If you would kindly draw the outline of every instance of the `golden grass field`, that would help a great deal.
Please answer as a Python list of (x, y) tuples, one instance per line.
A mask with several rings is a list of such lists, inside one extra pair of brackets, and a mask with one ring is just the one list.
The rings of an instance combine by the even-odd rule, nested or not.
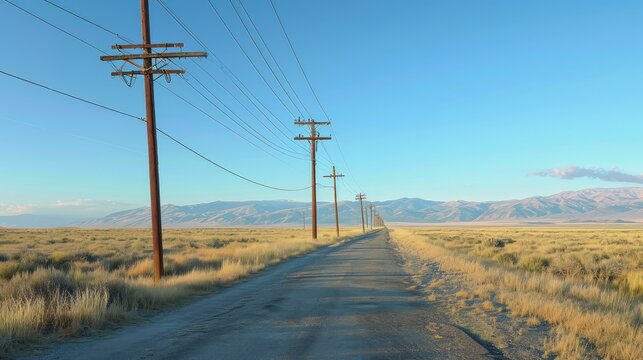
[[(466, 299), (479, 298), (482, 310), (494, 310), (494, 301), (504, 304), (512, 316), (527, 317), (527, 324), (538, 325), (542, 320), (555, 328), (542, 345), (546, 352), (564, 359), (584, 359), (596, 356), (607, 359), (643, 359), (643, 230), (630, 228), (587, 229), (565, 228), (443, 228), (395, 228), (391, 233), (393, 242), (404, 255), (418, 257), (426, 263), (437, 263), (441, 269), (460, 274), (464, 280), (462, 290), (455, 294), (466, 307)], [(435, 295), (429, 293), (428, 301), (436, 301)], [(426, 288), (441, 286), (440, 281)]]
[[(311, 240), (309, 231), (293, 229), (256, 228), (252, 229), (174, 229), (164, 230), (165, 269), (166, 275), (158, 286), (153, 286), (151, 255), (151, 239), (149, 230), (129, 229), (106, 230), (52, 229), (40, 230), (0, 229), (0, 358), (27, 346), (62, 337), (77, 335), (91, 330), (134, 319), (144, 313), (169, 306), (175, 306), (195, 295), (232, 282), (282, 260), (343, 240), (336, 238), (334, 229), (321, 229), (317, 241)], [(360, 234), (362, 229), (344, 229), (343, 234), (347, 237)]]

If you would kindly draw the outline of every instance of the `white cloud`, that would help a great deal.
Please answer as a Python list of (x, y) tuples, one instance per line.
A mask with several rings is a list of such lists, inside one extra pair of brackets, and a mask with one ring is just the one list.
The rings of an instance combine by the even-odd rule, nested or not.
[(568, 167), (555, 168), (532, 172), (531, 175), (544, 176), (548, 176), (563, 179), (574, 179), (583, 177), (597, 179), (610, 182), (619, 182), (643, 184), (643, 175), (635, 175), (626, 173), (618, 168), (616, 168), (609, 170), (597, 168), (586, 168), (575, 166), (566, 166)]
[(138, 204), (126, 203), (122, 202), (98, 200), (86, 199), (72, 199), (68, 200), (58, 200), (52, 204), (42, 204), (38, 205), (30, 204), (0, 204), (0, 215), (40, 214), (45, 215), (55, 215), (79, 217), (88, 217), (103, 216), (113, 212), (124, 210), (141, 206)]
[(4, 213), (8, 215), (16, 215), (29, 213), (33, 210), (33, 206), (29, 205), (22, 205), (10, 204), (6, 205), (4, 204), (0, 204), (0, 213)]

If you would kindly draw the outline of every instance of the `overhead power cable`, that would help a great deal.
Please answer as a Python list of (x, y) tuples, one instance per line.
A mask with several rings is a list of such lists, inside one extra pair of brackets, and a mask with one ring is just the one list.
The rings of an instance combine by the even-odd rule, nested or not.
[[(205, 43), (192, 31), (170, 7), (161, 0), (157, 0), (157, 1), (176, 23), (191, 37), (210, 54), (213, 58), (217, 60), (219, 66), (224, 74), (229, 77), (235, 86), (253, 105), (259, 109), (257, 103), (261, 105), (285, 130), (292, 133), (292, 130), (277, 116), (255, 95), (248, 88), (230, 69), (217, 54), (209, 49)], [(212, 78), (214, 78), (207, 70), (202, 67), (199, 67)], [(269, 120), (271, 124), (281, 131), (273, 122)], [(299, 146), (291, 137), (292, 142)], [(209, 56), (208, 61), (213, 61)], [(260, 110), (265, 117), (267, 115)]]
[[(249, 38), (259, 53), (264, 62), (279, 85), (295, 108), (297, 109), (299, 113), (303, 115), (303, 113), (290, 95), (288, 91), (284, 86), (282, 82), (265, 55), (263, 51), (253, 36), (240, 13), (232, 0), (229, 0), (229, 2)], [(310, 119), (310, 114), (288, 80), (288, 79), (270, 51), (260, 34), (258, 33), (260, 38), (268, 52), (269, 55), (271, 56), (282, 76), (293, 93), (295, 97), (299, 102)], [(250, 20), (254, 27), (254, 22), (250, 19)], [(258, 31), (255, 25), (254, 30)]]
[[(31, 16), (41, 21), (57, 30), (94, 49), (103, 54), (108, 54), (91, 43), (56, 25), (44, 19), (36, 14), (21, 7), (8, 0), (3, 0)], [(216, 122), (220, 124), (225, 128), (257, 148), (280, 161), (282, 160), (264, 149), (240, 134), (236, 131), (203, 110), (188, 101), (187, 100), (168, 88), (160, 84), (163, 87), (175, 96), (182, 100), (187, 102), (194, 107)], [(111, 34), (117, 34), (117, 33), (86, 18), (78, 14), (59, 5), (49, 2), (52, 5), (98, 28)], [(239, 126), (245, 131), (254, 136), (253, 134), (243, 127)], [(125, 41), (131, 43), (127, 38)], [(288, 154), (284, 155), (293, 156)], [(282, 151), (276, 150), (276, 151), (280, 152)]]
[[(232, 121), (251, 135), (256, 139), (278, 152), (290, 157), (301, 160), (307, 160), (303, 158), (295, 156), (285, 151), (291, 151), (286, 149), (273, 142), (255, 129), (241, 118), (231, 109), (220, 100), (213, 92), (203, 85), (203, 83), (195, 77), (192, 78), (213, 97), (218, 101), (229, 111), (239, 119), (239, 121), (236, 120), (205, 95), (204, 93), (199, 90), (184, 77), (183, 76), (184, 81), (196, 92), (208, 102)], [(195, 107), (193, 104), (189, 104)]]
[(45, 2), (67, 13), (88, 23), (104, 31), (109, 33), (126, 42), (131, 44), (133, 42), (126, 37), (122, 36), (119, 34), (89, 19), (67, 9), (49, 0), (42, 0)]
[(45, 89), (74, 99), (80, 101), (102, 108), (106, 110), (139, 120), (145, 121), (145, 119), (122, 111), (116, 109), (108, 106), (104, 105), (88, 100), (79, 97), (50, 87), (16, 75), (0, 70), (0, 73), (13, 78)]
[[(146, 122), (145, 118), (134, 115), (114, 108), (109, 106), (98, 103), (51, 87), (2, 70), (0, 70), (0, 74), (19, 80), (25, 83), (36, 86), (41, 88), (75, 100), (101, 108), (127, 117), (135, 119), (142, 122)], [(256, 185), (275, 190), (292, 192), (297, 191), (301, 191), (309, 189), (310, 187), (299, 188), (293, 189), (277, 187), (265, 184), (242, 175), (219, 164), (199, 152), (161, 129), (157, 128), (156, 130), (185, 149), (205, 160), (218, 168), (246, 181)]]
[(261, 41), (284, 78), (289, 86), (289, 87), (303, 107), (309, 117), (312, 118), (311, 112), (308, 109), (295, 90), (282, 68), (270, 49), (260, 31), (247, 10), (245, 6), (241, 0), (238, 1), (244, 13), (249, 20), (256, 32)]
[[(239, 0), (239, 3), (243, 12), (250, 22), (257, 35), (283, 78), (295, 97), (299, 102), (310, 119), (312, 115), (292, 85), (276, 58), (273, 54), (263, 36), (241, 0)], [(247, 34), (250, 38), (274, 77), (275, 77), (286, 94), (288, 93), (275, 73), (266, 57), (254, 38), (240, 13), (232, 0), (228, 0), (230, 4), (244, 28)], [(319, 158), (332, 166), (334, 162), (322, 142), (322, 147), (324, 150), (325, 154)], [(292, 103), (292, 98), (289, 97)]]
[(297, 54), (285, 28), (274, 4), (273, 0), (269, 0), (275, 15), (281, 28), (283, 33), (298, 64), (304, 76), (306, 81), (318, 104), (320, 108), (326, 117), (326, 119), (330, 119), (319, 99), (309, 79)]
[(50, 22), (18, 5), (9, 0), (3, 0), (7, 3), (26, 13), (31, 16), (52, 27), (77, 40), (94, 49), (102, 53), (103, 54), (108, 55), (105, 51), (90, 43), (77, 36), (62, 28)]
[(254, 103), (250, 97), (247, 97), (254, 106), (279, 133), (283, 135), (283, 137), (275, 133), (273, 129), (268, 126), (256, 116), (256, 114), (249, 109), (244, 103), (215, 77), (200, 64), (193, 59), (191, 59), (197, 67), (207, 75), (220, 87), (230, 96), (252, 116), (267, 130), (274, 136), (287, 146), (292, 150), (297, 151), (293, 145), (298, 144), (293, 141), (285, 141), (285, 139), (289, 139), (292, 137), (287, 134), (279, 127), (277, 127), (263, 111)]
[[(296, 116), (293, 111), (290, 109), (276, 92), (271, 84), (270, 84), (249, 55), (245, 50), (239, 41), (225, 21), (218, 10), (214, 5), (211, 0), (207, 0), (213, 10), (217, 16), (220, 21), (224, 26), (227, 31), (253, 68), (275, 96), (278, 100), (283, 106), (290, 114), (294, 119)], [(302, 116), (300, 111), (300, 116)], [(162, 1), (164, 0), (157, 0)]]
[[(321, 102), (302, 64), (291, 40), (280, 17), (273, 0), (269, 0), (274, 13), (277, 20), (288, 43), (291, 50), (307, 83), (317, 103), (325, 116), (327, 120), (331, 120), (329, 116)], [(330, 126), (333, 133), (333, 137), (338, 148), (341, 156), (351, 178), (358, 188), (361, 188), (357, 182), (356, 178), (352, 172), (350, 166), (349, 166), (334, 129), (331, 122)]]

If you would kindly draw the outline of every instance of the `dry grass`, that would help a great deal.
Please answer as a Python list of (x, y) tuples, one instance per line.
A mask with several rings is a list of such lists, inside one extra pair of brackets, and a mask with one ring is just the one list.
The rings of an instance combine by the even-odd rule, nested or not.
[(643, 359), (643, 295), (640, 275), (643, 268), (643, 231), (634, 229), (504, 228), (467, 228), (411, 229), (399, 228), (392, 232), (393, 240), (402, 252), (439, 264), (442, 269), (463, 274), (472, 289), (491, 287), (494, 301), (506, 304), (513, 314), (530, 318), (528, 323), (534, 327), (541, 319), (557, 327), (545, 345), (546, 349), (565, 359), (581, 359), (593, 352), (606, 359)]
[[(30, 344), (66, 336), (76, 335), (120, 321), (134, 318), (143, 312), (176, 305), (194, 295), (234, 281), (283, 260), (343, 240), (334, 237), (332, 229), (321, 229), (318, 241), (310, 240), (308, 232), (296, 229), (174, 229), (164, 231), (165, 265), (166, 276), (158, 286), (153, 286), (151, 255), (151, 239), (148, 231), (135, 229), (123, 230), (91, 230), (69, 229), (27, 230), (0, 229), (0, 358)], [(347, 229), (343, 233), (350, 237), (362, 232), (356, 229)]]

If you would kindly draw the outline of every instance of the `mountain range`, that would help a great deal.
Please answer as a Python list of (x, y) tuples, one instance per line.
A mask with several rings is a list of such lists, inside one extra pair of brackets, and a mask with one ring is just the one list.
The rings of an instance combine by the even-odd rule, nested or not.
[[(440, 223), (463, 222), (528, 223), (603, 222), (643, 222), (643, 188), (635, 188), (593, 189), (564, 192), (549, 196), (539, 196), (516, 200), (474, 202), (470, 201), (434, 201), (415, 198), (405, 198), (394, 200), (372, 202), (387, 223)], [(192, 205), (177, 206), (169, 204), (162, 207), (163, 225), (167, 227), (186, 227), (295, 226), (302, 225), (304, 217), (310, 223), (310, 203), (280, 200), (268, 201), (221, 201)], [(74, 226), (91, 228), (146, 227), (150, 225), (150, 214), (148, 206), (109, 214), (100, 218), (82, 221), (56, 220), (50, 217), (40, 221), (37, 215), (0, 216), (0, 226), (11, 227), (31, 227)], [(339, 204), (341, 222), (347, 225), (361, 223), (360, 202), (346, 201)], [(318, 218), (321, 225), (334, 224), (334, 208), (331, 202), (318, 203)]]

